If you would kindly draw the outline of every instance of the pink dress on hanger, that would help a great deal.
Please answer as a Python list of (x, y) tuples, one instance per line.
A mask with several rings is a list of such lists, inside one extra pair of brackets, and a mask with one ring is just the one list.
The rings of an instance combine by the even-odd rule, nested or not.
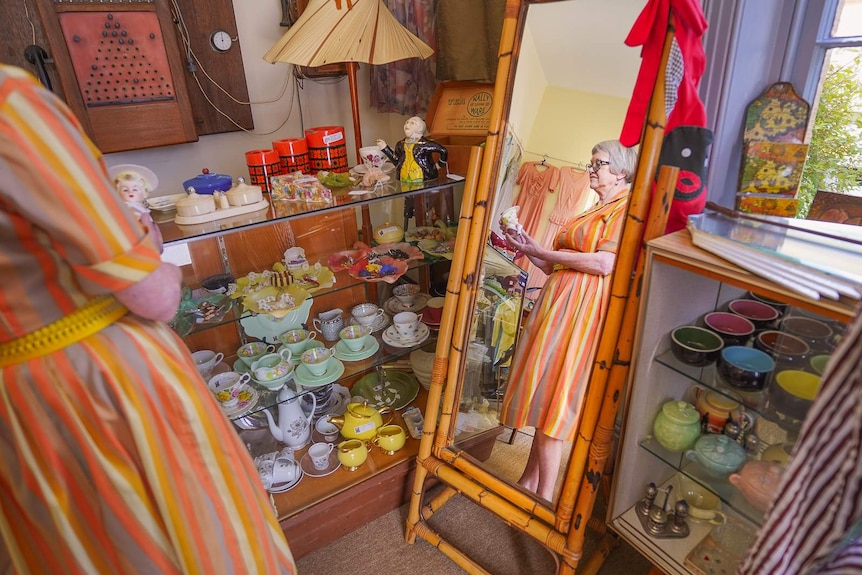
[[(547, 248), (553, 248), (557, 236), (561, 228), (572, 219), (572, 215), (582, 213), (585, 209), (591, 193), (589, 176), (585, 171), (569, 166), (559, 168), (559, 184), (556, 190), (556, 202), (554, 209), (548, 217), (548, 222), (540, 243)], [(526, 288), (542, 288), (548, 276), (530, 263), (530, 267)]]
[(516, 183), (520, 186), (520, 190), (515, 204), (521, 207), (517, 218), (529, 235), (533, 236), (539, 227), (547, 193), (552, 193), (559, 182), (559, 171), (557, 167), (539, 162), (527, 162), (521, 166)]

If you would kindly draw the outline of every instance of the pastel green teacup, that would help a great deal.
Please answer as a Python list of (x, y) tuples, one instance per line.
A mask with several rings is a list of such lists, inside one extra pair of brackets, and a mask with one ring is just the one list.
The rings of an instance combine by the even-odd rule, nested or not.
[(316, 332), (311, 332), (304, 329), (299, 328), (292, 329), (279, 335), (278, 340), (282, 343), (283, 347), (289, 350), (295, 356), (300, 355), (307, 347), (310, 340), (316, 338)]
[(237, 356), (246, 366), (251, 367), (253, 362), (255, 361), (265, 354), (275, 352), (275, 346), (258, 341), (254, 341), (245, 344), (237, 349)]
[(340, 330), (339, 335), (340, 338), (348, 348), (351, 351), (355, 352), (361, 350), (365, 344), (367, 338), (371, 332), (371, 328), (369, 326), (361, 325), (351, 325)]

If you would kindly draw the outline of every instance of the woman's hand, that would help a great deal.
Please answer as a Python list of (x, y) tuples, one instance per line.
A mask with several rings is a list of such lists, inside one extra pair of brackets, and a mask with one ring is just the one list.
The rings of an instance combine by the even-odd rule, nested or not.
[(134, 314), (147, 319), (167, 322), (171, 320), (175, 315), (180, 303), (182, 274), (181, 270), (173, 264), (162, 262), (158, 268), (140, 282), (115, 293), (116, 298), (122, 303)]
[(543, 258), (546, 254), (546, 250), (528, 234), (525, 232), (518, 232), (508, 228), (505, 232), (507, 241), (511, 247), (529, 257)]

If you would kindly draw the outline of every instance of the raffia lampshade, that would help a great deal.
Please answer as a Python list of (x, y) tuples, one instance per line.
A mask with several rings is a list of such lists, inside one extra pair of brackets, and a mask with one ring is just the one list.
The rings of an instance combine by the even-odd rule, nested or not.
[(269, 63), (285, 62), (297, 65), (314, 67), (343, 62), (361, 62), (373, 64), (383, 64), (412, 57), (427, 58), (433, 54), (433, 50), (399, 23), (380, 0), (311, 0), (300, 18), (263, 57)]

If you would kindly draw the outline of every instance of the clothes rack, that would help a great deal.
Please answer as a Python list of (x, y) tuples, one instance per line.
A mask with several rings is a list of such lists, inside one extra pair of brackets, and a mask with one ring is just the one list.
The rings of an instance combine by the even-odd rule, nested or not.
[(571, 165), (582, 170), (586, 170), (586, 165), (582, 162), (577, 162), (562, 158), (557, 157), (550, 155), (541, 153), (537, 153), (529, 150), (524, 149), (524, 152), (536, 156), (541, 156), (543, 165), (548, 160), (553, 160)]

